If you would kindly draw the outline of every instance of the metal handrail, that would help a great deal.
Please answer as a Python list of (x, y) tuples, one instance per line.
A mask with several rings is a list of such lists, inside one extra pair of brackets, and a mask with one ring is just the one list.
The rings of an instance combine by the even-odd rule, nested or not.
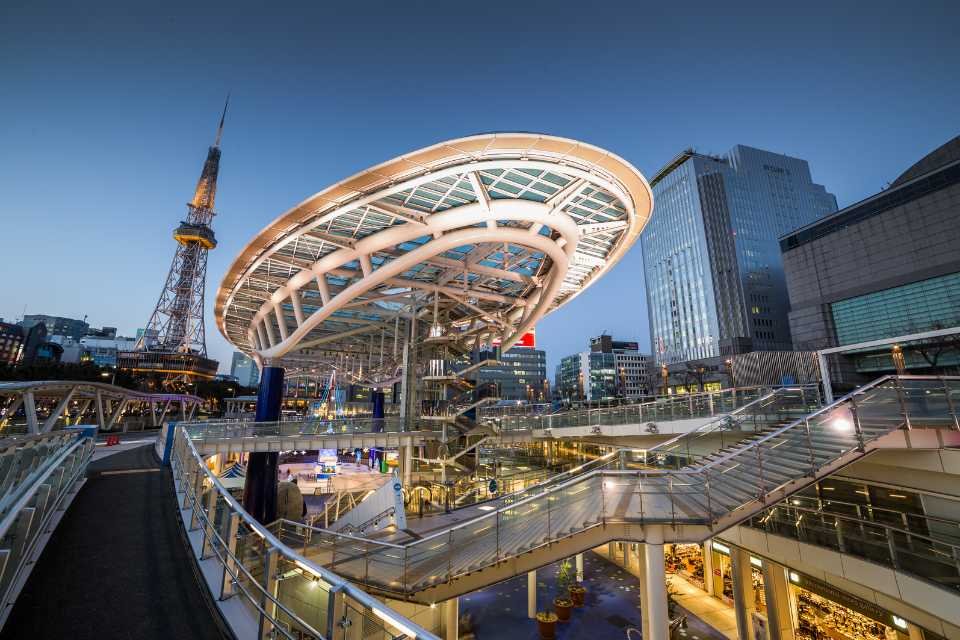
[[(879, 528), (911, 538), (925, 540), (932, 543), (949, 547), (960, 552), (960, 547), (960, 543), (952, 542), (875, 521), (858, 519), (844, 514), (840, 514), (790, 505), (779, 504), (772, 507), (767, 511), (772, 511), (789, 508), (811, 514), (825, 515), (837, 519), (862, 525), (866, 525)], [(762, 519), (762, 515), (758, 514), (753, 517)], [(960, 526), (959, 522), (952, 523)], [(960, 558), (960, 553), (956, 554)]]
[(743, 446), (703, 465), (701, 469), (708, 469), (729, 460), (745, 451), (757, 448), (770, 439), (775, 438), (807, 421), (808, 421), (848, 403), (850, 399), (877, 387), (891, 380), (898, 379), (939, 380), (943, 378), (936, 376), (906, 376), (886, 375), (843, 396), (832, 403), (821, 408), (770, 433), (749, 442)]
[(767, 394), (759, 397), (752, 401), (691, 431), (684, 433), (677, 434), (675, 437), (646, 449), (646, 451), (651, 452), (671, 445), (683, 439), (694, 437), (697, 434), (701, 434), (717, 430), (722, 430), (722, 424), (729, 420), (733, 416), (740, 414), (760, 403), (768, 400), (775, 396), (787, 391), (816, 388), (816, 385), (801, 385), (792, 387), (779, 387)]
[[(2, 588), (2, 611), (0, 615), (0, 628), (4, 623), (11, 610), (15, 597), (22, 585), (24, 570), (28, 573), (33, 564), (29, 562), (43, 533), (49, 530), (50, 523), (86, 469), (94, 449), (92, 438), (80, 437), (76, 434), (72, 443), (64, 443), (64, 448), (55, 453), (38, 468), (40, 472), (30, 474), (28, 488), (10, 505), (0, 522), (0, 540), (6, 540), (10, 537), (10, 546), (4, 549), (5, 557), (0, 570), (0, 584)], [(42, 487), (47, 487), (47, 496), (42, 500), (34, 501)], [(61, 439), (65, 435), (61, 432), (55, 436), (47, 435), (40, 439)], [(32, 508), (33, 512), (21, 521), (25, 511)], [(19, 492), (26, 484), (22, 483), (16, 487)], [(59, 478), (53, 476), (58, 471), (62, 472)]]
[(4, 537), (19, 515), (20, 511), (26, 506), (38, 489), (60, 464), (78, 449), (84, 447), (90, 447), (89, 455), (92, 455), (93, 447), (88, 438), (78, 438), (75, 442), (62, 452), (53, 460), (46, 463), (43, 473), (32, 482), (32, 487), (26, 492), (8, 509), (6, 514), (0, 521), (0, 540)]
[[(791, 429), (809, 419), (827, 412), (845, 403), (852, 397), (877, 387), (893, 379), (942, 380), (940, 376), (895, 376), (887, 375), (842, 397), (834, 402), (759, 439), (752, 441), (717, 459), (690, 469), (670, 470), (594, 470), (588, 473), (579, 475), (565, 482), (548, 487), (541, 493), (526, 498), (481, 515), (457, 523), (448, 528), (403, 545), (396, 545), (366, 538), (357, 538), (368, 544), (398, 547), (409, 547), (448, 535), (453, 531), (463, 529), (485, 520), (496, 517), (505, 511), (515, 509), (543, 496), (548, 493), (571, 486), (602, 474), (629, 477), (672, 476), (700, 477), (705, 475), (705, 471), (742, 453), (754, 449), (762, 443)], [(323, 533), (332, 534), (337, 533), (315, 527), (310, 527)], [(609, 455), (619, 454), (619, 450)], [(542, 486), (548, 482), (536, 486)]]
[[(197, 467), (224, 501), (249, 529), (281, 554), (286, 559), (331, 585), (332, 590), (339, 590), (387, 620), (402, 620), (403, 627), (414, 632), (417, 638), (423, 638), (427, 640), (438, 640), (434, 635), (400, 615), (350, 582), (329, 570), (316, 564), (299, 554), (282, 542), (266, 527), (249, 515), (207, 466), (182, 427), (177, 427), (179, 433), (183, 434), (182, 443), (187, 448)], [(267, 594), (279, 606), (283, 607), (282, 603)], [(193, 508), (202, 511), (195, 503)]]

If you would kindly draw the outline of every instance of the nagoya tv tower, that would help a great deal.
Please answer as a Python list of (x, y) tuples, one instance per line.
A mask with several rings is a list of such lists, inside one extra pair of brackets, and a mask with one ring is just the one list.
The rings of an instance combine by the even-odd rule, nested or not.
[(204, 294), (208, 251), (216, 247), (215, 235), (210, 225), (215, 214), (214, 205), (221, 152), (220, 146), (229, 95), (218, 126), (214, 144), (209, 149), (193, 198), (187, 205), (187, 217), (172, 233), (177, 246), (170, 270), (155, 308), (133, 351), (118, 354), (119, 367), (147, 377), (158, 378), (165, 388), (181, 388), (197, 378), (211, 379), (216, 373), (219, 362), (207, 358), (204, 322)]

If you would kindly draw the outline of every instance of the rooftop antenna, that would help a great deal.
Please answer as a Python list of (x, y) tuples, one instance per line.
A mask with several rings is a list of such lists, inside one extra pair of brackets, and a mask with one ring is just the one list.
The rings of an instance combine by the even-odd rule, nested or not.
[(225, 118), (229, 102), (230, 97), (230, 93), (228, 92), (225, 102), (220, 122), (218, 127), (214, 145), (215, 147), (219, 147), (221, 141)]

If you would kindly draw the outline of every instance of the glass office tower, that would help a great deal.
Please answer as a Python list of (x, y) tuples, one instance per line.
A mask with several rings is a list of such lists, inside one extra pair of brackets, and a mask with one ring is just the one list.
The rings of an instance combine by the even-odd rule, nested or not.
[(837, 209), (836, 198), (812, 180), (807, 161), (740, 145), (724, 156), (709, 156), (688, 150), (678, 156), (651, 180), (655, 202), (654, 215), (641, 236), (652, 346), (658, 362), (668, 364), (755, 351), (791, 350), (792, 346), (788, 318), (788, 301), (778, 238)]

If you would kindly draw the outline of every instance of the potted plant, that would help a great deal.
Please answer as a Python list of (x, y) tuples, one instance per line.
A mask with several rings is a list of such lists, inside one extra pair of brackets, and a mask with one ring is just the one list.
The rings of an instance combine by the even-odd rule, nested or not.
[(553, 640), (557, 637), (555, 628), (558, 618), (556, 613), (549, 611), (541, 611), (536, 614), (538, 629), (541, 640)]
[(569, 591), (570, 599), (572, 600), (575, 607), (581, 607), (585, 605), (585, 600), (586, 588), (577, 582), (569, 587)]
[(572, 570), (572, 566), (569, 559), (565, 559), (560, 562), (557, 572), (557, 589), (558, 595), (553, 602), (557, 617), (561, 621), (568, 621), (570, 617), (574, 602), (570, 597), (570, 588), (574, 581)]

